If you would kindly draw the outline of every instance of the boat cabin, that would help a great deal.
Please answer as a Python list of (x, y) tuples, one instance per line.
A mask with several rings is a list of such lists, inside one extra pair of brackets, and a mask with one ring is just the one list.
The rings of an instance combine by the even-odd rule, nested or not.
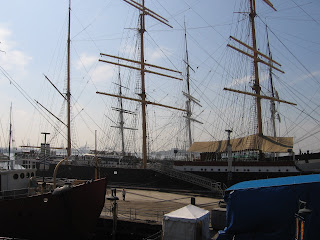
[(26, 169), (19, 165), (15, 164), (10, 164), (8, 160), (7, 162), (1, 162), (0, 165), (0, 199), (6, 196), (15, 196), (18, 194), (23, 194), (28, 193), (28, 188), (30, 184), (30, 178), (35, 176), (35, 169)]

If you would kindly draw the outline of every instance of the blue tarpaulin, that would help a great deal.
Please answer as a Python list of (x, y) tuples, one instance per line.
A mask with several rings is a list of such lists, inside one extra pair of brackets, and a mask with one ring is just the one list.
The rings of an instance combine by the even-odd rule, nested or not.
[(224, 230), (219, 232), (219, 236), (217, 240), (275, 240), (294, 240), (296, 233), (296, 215), (301, 207), (301, 201), (306, 202), (305, 207), (313, 211), (305, 217), (304, 240), (311, 240), (320, 239), (320, 174), (309, 175), (249, 181), (236, 184), (226, 190), (225, 199), (227, 206), (227, 226)]

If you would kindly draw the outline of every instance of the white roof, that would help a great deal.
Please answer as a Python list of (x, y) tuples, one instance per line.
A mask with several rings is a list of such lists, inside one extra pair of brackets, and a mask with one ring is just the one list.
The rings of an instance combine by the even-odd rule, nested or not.
[[(9, 161), (0, 161), (0, 170), (12, 170), (11, 166), (11, 162)], [(14, 168), (12, 168), (16, 170), (19, 169), (25, 169), (25, 168), (18, 164), (14, 164), (16, 163), (12, 164), (14, 165)]]
[(201, 220), (206, 217), (209, 217), (209, 211), (203, 209), (190, 204), (184, 207), (164, 215), (164, 220), (182, 221), (185, 222), (197, 222), (197, 220)]

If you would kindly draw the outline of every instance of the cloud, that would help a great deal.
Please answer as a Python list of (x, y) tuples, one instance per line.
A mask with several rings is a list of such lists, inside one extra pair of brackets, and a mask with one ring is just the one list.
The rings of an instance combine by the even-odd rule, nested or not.
[[(253, 75), (249, 75), (247, 76), (246, 76), (242, 78), (240, 78), (234, 79), (230, 85), (228, 85), (228, 88), (238, 85), (243, 85), (249, 83), (253, 80), (254, 80), (254, 76)], [(260, 83), (261, 83), (269, 79), (269, 76), (267, 72), (263, 72), (265, 73), (260, 74), (259, 81), (260, 79)]]
[[(172, 51), (168, 48), (163, 47), (159, 47), (157, 48), (147, 48), (145, 51), (145, 58), (147, 62), (152, 64), (153, 63), (160, 59), (164, 59), (165, 57), (169, 57), (172, 55)], [(135, 60), (139, 61), (138, 57), (140, 54), (140, 50), (135, 47), (137, 46), (132, 46), (134, 45), (130, 46), (129, 46), (120, 50), (120, 56), (124, 58)]]
[(99, 58), (96, 56), (89, 56), (85, 53), (84, 53), (82, 54), (81, 54), (80, 58), (76, 63), (75, 67), (77, 68), (75, 69), (82, 69), (84, 67), (87, 69), (91, 68), (93, 65), (97, 63)]
[(8, 55), (8, 62), (10, 62), (10, 66), (13, 67), (19, 67), (19, 69), (24, 69), (27, 64), (32, 60), (32, 57), (26, 56), (22, 51), (14, 50), (10, 50)]
[(310, 78), (314, 78), (320, 75), (320, 71), (318, 70), (319, 71), (314, 71), (310, 73), (306, 74), (302, 76), (298, 79), (297, 78), (296, 82), (298, 81), (302, 81)]
[(95, 69), (93, 73), (91, 78), (93, 82), (105, 82), (109, 81), (111, 82), (114, 72), (112, 67), (110, 65), (104, 64), (106, 65), (101, 65), (96, 68)]
[(228, 88), (238, 85), (242, 85), (250, 82), (253, 78), (254, 77), (250, 75), (248, 76), (244, 76), (246, 77), (234, 79), (230, 85), (228, 85)]
[(0, 50), (4, 52), (0, 52), (0, 64), (6, 71), (15, 70), (14, 73), (16, 75), (18, 74), (20, 77), (27, 74), (26, 67), (32, 59), (33, 58), (29, 56), (22, 51), (18, 50), (17, 51), (18, 45), (13, 39), (12, 41), (12, 33), (9, 29), (4, 27), (0, 27)]
[[(85, 68), (87, 72), (91, 72), (91, 80), (96, 83), (101, 82), (111, 82), (114, 76), (114, 65), (105, 63), (99, 63), (99, 57), (95, 56), (91, 56), (85, 53), (80, 55), (80, 59), (76, 62), (75, 67), (79, 70)], [(159, 59), (163, 59), (165, 55), (166, 56), (170, 56), (171, 54), (169, 50), (164, 48), (165, 49), (156, 48), (158, 49), (148, 49), (148, 54), (146, 58), (147, 62), (153, 64)], [(129, 57), (133, 54), (132, 48), (128, 47), (121, 50), (121, 57), (131, 59), (133, 59)], [(131, 65), (139, 68), (139, 65), (122, 60), (121, 63), (127, 65)], [(113, 62), (117, 62), (119, 60), (111, 58), (112, 59), (105, 59)]]
[(148, 54), (146, 59), (148, 59), (148, 62), (156, 62), (157, 60), (165, 58), (167, 55), (167, 57), (171, 56), (171, 52), (170, 49), (166, 48), (157, 48), (155, 49), (149, 49)]
[(11, 35), (11, 31), (8, 30), (8, 29), (1, 27), (0, 28), (0, 39), (6, 39), (10, 37)]
[(84, 54), (81, 54), (80, 59), (76, 62), (75, 67), (79, 70), (85, 68), (86, 72), (90, 72), (91, 80), (92, 81), (96, 83), (100, 82), (111, 81), (112, 78), (114, 73), (112, 64), (100, 63), (98, 62), (99, 58), (96, 56), (91, 55), (93, 56), (87, 55), (86, 53), (82, 53)]

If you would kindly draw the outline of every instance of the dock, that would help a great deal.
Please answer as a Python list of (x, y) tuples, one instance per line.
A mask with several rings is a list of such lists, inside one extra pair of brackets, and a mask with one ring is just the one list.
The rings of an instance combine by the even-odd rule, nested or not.
[[(116, 188), (116, 194), (119, 199), (117, 202), (118, 207), (117, 222), (117, 239), (144, 239), (148, 239), (152, 236), (150, 239), (161, 239), (156, 237), (161, 235), (162, 223), (163, 215), (185, 206), (193, 202), (197, 206), (207, 210), (210, 212), (219, 206), (219, 202), (221, 199), (209, 197), (202, 194), (182, 191), (182, 192), (165, 192), (161, 189), (155, 190), (124, 189), (126, 190), (125, 202), (122, 198), (122, 188)], [(111, 239), (112, 227), (113, 222), (112, 217), (112, 202), (106, 199), (105, 206), (101, 214), (99, 224), (97, 231), (100, 235), (109, 236), (107, 239)], [(210, 228), (213, 239), (217, 232), (211, 228)], [(106, 197), (111, 195), (111, 190), (110, 187), (107, 191)]]

